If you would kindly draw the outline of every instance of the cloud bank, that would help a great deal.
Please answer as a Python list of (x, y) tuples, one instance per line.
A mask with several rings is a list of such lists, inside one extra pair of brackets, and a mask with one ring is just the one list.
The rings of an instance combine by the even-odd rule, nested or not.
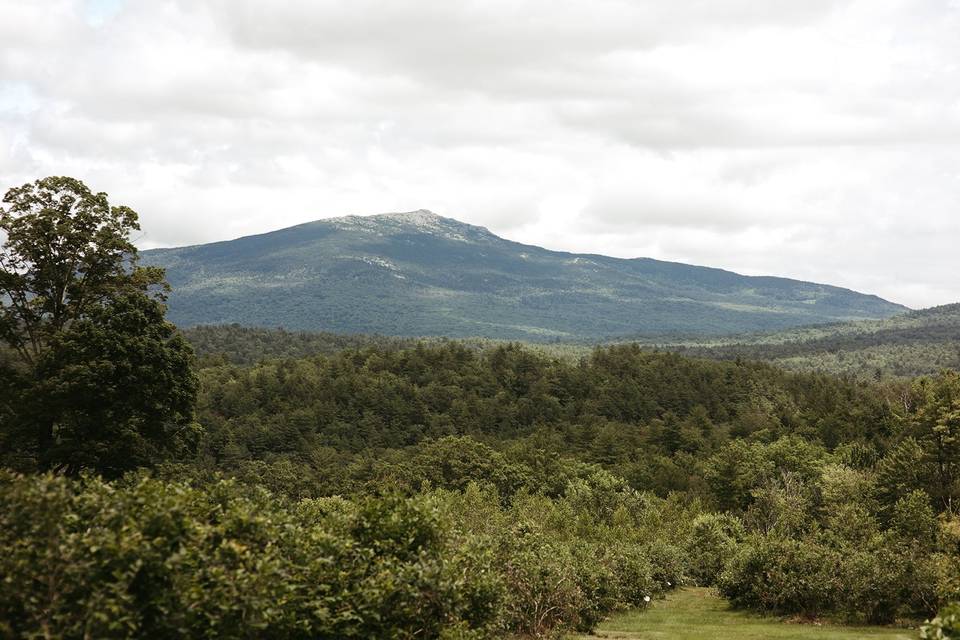
[(750, 274), (775, 274), (842, 285), (917, 307), (959, 301), (960, 153), (960, 4), (957, 0), (728, 0), (660, 2), (653, 0), (487, 0), (483, 2), (336, 0), (45, 0), (0, 2), (0, 188), (52, 174), (74, 175), (141, 212), (144, 247), (192, 244), (256, 233), (323, 217), (428, 208), (521, 241), (564, 250), (659, 258), (723, 267)]

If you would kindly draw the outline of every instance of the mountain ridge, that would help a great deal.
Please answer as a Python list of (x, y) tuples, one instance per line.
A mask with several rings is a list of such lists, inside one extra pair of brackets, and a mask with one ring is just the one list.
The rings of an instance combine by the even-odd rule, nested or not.
[[(176, 249), (185, 249), (227, 243), (239, 240), (267, 236), (280, 232), (306, 228), (319, 224), (332, 223), (356, 222), (358, 226), (364, 226), (362, 221), (379, 220), (400, 221), (405, 222), (434, 219), (474, 230), (497, 240), (521, 247), (539, 250), (559, 256), (568, 256), (574, 258), (594, 258), (667, 264), (696, 269), (701, 269), (759, 280), (768, 279), (793, 283), (812, 284), (846, 291), (890, 303), (879, 295), (860, 292), (850, 288), (804, 280), (787, 276), (771, 275), (749, 276), (727, 268), (639, 256), (626, 258), (594, 253), (587, 253), (548, 248), (521, 242), (498, 236), (482, 225), (476, 225), (438, 214), (428, 209), (418, 209), (405, 212), (393, 212), (364, 215), (353, 214), (319, 219), (293, 225), (281, 229), (224, 240), (178, 247), (151, 248), (145, 252), (166, 251)], [(891, 303), (901, 307), (903, 312), (914, 311), (908, 307), (898, 303)], [(421, 228), (435, 227), (436, 225), (421, 224)]]
[(773, 276), (744, 276), (727, 270), (645, 258), (623, 258), (558, 251), (501, 238), (487, 229), (420, 209), (414, 211), (321, 219), (261, 234), (206, 244), (143, 251), (144, 263), (166, 267), (174, 291), (169, 301), (171, 319), (185, 326), (236, 322), (258, 326), (284, 326), (294, 329), (394, 335), (439, 335), (542, 340), (580, 338), (600, 339), (628, 334), (669, 335), (684, 332), (723, 334), (770, 330), (824, 322), (885, 318), (908, 309), (880, 298), (838, 287)]

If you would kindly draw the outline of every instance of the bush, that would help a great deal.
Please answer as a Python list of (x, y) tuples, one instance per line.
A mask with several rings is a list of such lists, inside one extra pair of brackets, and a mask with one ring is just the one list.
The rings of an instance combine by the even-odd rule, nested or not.
[(709, 513), (698, 516), (692, 523), (690, 537), (685, 548), (689, 565), (689, 574), (699, 585), (709, 586), (715, 583), (725, 565), (736, 552), (738, 544), (745, 534), (742, 523), (735, 517), (724, 514), (714, 514)]
[(574, 489), (568, 497), (553, 500), (541, 495), (517, 494), (506, 508), (495, 488), (469, 484), (463, 492), (437, 491), (430, 494), (462, 540), (471, 541), (492, 550), (502, 596), (502, 631), (530, 637), (557, 637), (571, 631), (591, 631), (613, 611), (643, 606), (671, 585), (680, 582), (685, 568), (683, 549), (651, 534), (642, 521), (655, 518), (664, 501), (654, 498), (648, 500), (625, 487), (608, 486), (601, 491), (602, 500), (597, 501), (597, 487), (589, 488), (583, 483), (570, 483)]
[(847, 551), (838, 569), (843, 585), (838, 598), (838, 611), (845, 619), (878, 624), (890, 624), (900, 617), (917, 618), (925, 614), (935, 597), (935, 565), (925, 554), (899, 544), (887, 535), (868, 548)]
[(892, 623), (899, 617), (915, 618), (924, 615), (935, 601), (939, 570), (938, 557), (930, 557), (921, 549), (888, 533), (875, 537), (863, 545), (836, 546), (836, 540), (827, 534), (799, 539), (755, 535), (742, 545), (726, 565), (718, 580), (720, 592), (737, 606), (784, 614), (797, 614), (812, 618), (828, 616), (853, 621), (880, 624)]
[(719, 591), (736, 606), (744, 607), (779, 613), (794, 613), (813, 618), (834, 611), (840, 586), (837, 568), (842, 560), (840, 554), (811, 540), (800, 540), (755, 536), (741, 547), (725, 568), (718, 581)]
[(425, 500), (369, 499), (357, 504), (326, 500), (286, 506), (263, 491), (240, 490), (230, 482), (215, 483), (202, 492), (177, 484), (142, 478), (122, 487), (91, 479), (75, 482), (47, 475), (26, 478), (5, 473), (0, 474), (0, 573), (0, 631), (9, 636), (103, 637), (358, 638), (437, 638), (449, 632), (484, 637), (493, 635), (499, 623), (496, 588), (491, 589), (492, 557), (481, 548), (463, 546), (455, 550), (436, 509)]
[(542, 535), (522, 528), (513, 529), (512, 538), (501, 550), (503, 561), (502, 570), (507, 591), (510, 595), (505, 604), (506, 627), (512, 632), (537, 638), (557, 637), (567, 630), (584, 626), (581, 622), (581, 612), (589, 607), (589, 601), (578, 583), (578, 577), (574, 567), (574, 560), (569, 549), (551, 542)]
[(920, 636), (922, 640), (957, 640), (960, 636), (960, 603), (953, 603), (944, 607), (935, 618), (921, 627)]
[(573, 630), (589, 631), (614, 610), (642, 606), (684, 577), (683, 549), (635, 524), (658, 519), (665, 502), (641, 499), (628, 488), (606, 494), (611, 508), (598, 509), (592, 500), (519, 495), (506, 507), (495, 488), (468, 485), (464, 491), (438, 490), (413, 497), (320, 498), (286, 502), (263, 490), (225, 480), (206, 482), (201, 489), (141, 476), (114, 483), (92, 478), (73, 480), (47, 475), (26, 477), (0, 472), (0, 596), (0, 636), (83, 638), (177, 637), (294, 639), (299, 638), (498, 638), (511, 633), (539, 638), (559, 636)]

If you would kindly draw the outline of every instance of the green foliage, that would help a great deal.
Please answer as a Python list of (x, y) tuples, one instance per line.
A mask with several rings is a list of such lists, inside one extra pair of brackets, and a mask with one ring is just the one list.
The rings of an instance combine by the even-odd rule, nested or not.
[[(904, 389), (897, 423), (887, 441), (887, 453), (878, 457), (862, 446), (844, 446), (834, 458), (858, 465), (854, 467), (826, 459), (827, 464), (806, 467), (815, 473), (784, 475), (771, 485), (752, 488), (744, 521), (752, 532), (723, 571), (720, 581), (721, 591), (740, 606), (812, 616), (835, 616), (872, 622), (892, 622), (896, 617), (915, 618), (932, 613), (938, 606), (960, 595), (960, 538), (953, 513), (958, 495), (956, 432), (958, 376), (950, 371), (934, 377), (918, 379)], [(719, 454), (712, 467), (715, 485), (730, 493), (730, 487), (756, 485), (743, 477), (762, 467), (755, 452), (742, 443), (733, 442), (726, 459)]]
[(917, 409), (908, 416), (910, 435), (916, 439), (924, 454), (921, 462), (931, 482), (926, 491), (939, 503), (941, 508), (952, 513), (954, 509), (954, 501), (960, 494), (960, 373), (946, 371), (935, 377), (919, 379), (913, 386), (918, 405)]
[(749, 539), (727, 566), (718, 581), (721, 593), (737, 606), (752, 608), (781, 613), (794, 613), (814, 617), (833, 611), (840, 580), (836, 570), (841, 558), (839, 553), (808, 540), (803, 541), (773, 536), (759, 536)]
[(198, 381), (192, 369), (192, 354), (188, 346), (163, 319), (163, 309), (159, 302), (140, 295), (124, 295), (115, 298), (83, 320), (78, 320), (54, 337), (35, 367), (40, 381), (26, 392), (29, 398), (43, 400), (30, 415), (44, 417), (55, 425), (54, 440), (40, 457), (42, 467), (61, 468), (71, 474), (83, 469), (92, 469), (111, 477), (117, 477), (125, 471), (153, 463), (166, 455), (181, 455), (196, 445), (197, 429), (191, 425)]
[[(959, 383), (952, 373), (913, 382), (859, 382), (815, 374), (790, 374), (763, 364), (697, 360), (627, 345), (600, 348), (576, 361), (514, 344), (377, 343), (302, 359), (264, 360), (243, 367), (225, 362), (251, 351), (237, 347), (229, 358), (206, 357), (197, 412), (202, 432), (183, 431), (182, 457), (159, 467), (157, 480), (133, 475), (117, 481), (3, 476), (0, 545), (15, 550), (0, 560), (0, 579), (30, 588), (0, 592), (0, 636), (43, 632), (110, 637), (399, 637), (490, 638), (512, 634), (549, 638), (593, 629), (613, 612), (643, 607), (681, 583), (714, 584), (739, 607), (786, 615), (877, 622), (919, 618), (960, 597), (960, 528), (955, 517), (954, 400)], [(182, 361), (144, 346), (153, 341), (177, 341), (154, 324), (158, 308), (119, 298), (108, 317), (74, 323), (61, 335), (99, 356), (75, 360), (96, 363), (98, 378), (122, 389), (133, 360), (158, 374)], [(57, 387), (84, 389), (92, 405), (78, 413), (78, 424), (104, 423), (93, 435), (135, 462), (142, 449), (124, 444), (122, 412), (101, 413), (92, 374), (70, 374), (75, 362), (66, 356), (50, 369), (50, 405), (58, 404)], [(178, 395), (142, 395), (153, 406), (175, 407)], [(14, 395), (0, 395), (0, 416), (15, 409)], [(126, 339), (112, 322), (138, 327)], [(113, 612), (101, 621), (93, 611)]]
[(0, 481), (0, 536), (5, 553), (0, 560), (0, 619), (13, 636), (52, 635), (58, 637), (161, 637), (302, 638), (439, 637), (447, 629), (464, 628), (481, 634), (497, 625), (497, 609), (479, 603), (477, 595), (492, 567), (484, 558), (463, 548), (449, 554), (449, 540), (434, 508), (425, 500), (368, 500), (343, 508), (327, 503), (306, 502), (287, 507), (264, 492), (243, 491), (225, 482), (201, 491), (141, 478), (120, 487), (89, 479), (77, 484), (52, 476), (20, 477), (5, 474)]
[[(787, 374), (764, 365), (709, 362), (642, 350), (634, 345), (599, 349), (579, 362), (557, 359), (517, 345), (501, 345), (483, 351), (448, 342), (397, 350), (371, 347), (304, 359), (262, 362), (248, 367), (221, 365), (204, 368), (198, 418), (206, 432), (200, 446), (202, 465), (237, 475), (290, 478), (293, 495), (317, 495), (392, 487), (410, 491), (426, 486), (461, 487), (469, 479), (493, 482), (506, 494), (521, 486), (555, 495), (564, 492), (569, 479), (578, 475), (575, 461), (601, 464), (636, 488), (653, 490), (662, 495), (677, 490), (705, 494), (704, 476), (721, 508), (746, 508), (755, 485), (785, 469), (809, 477), (826, 450), (811, 440), (845, 438), (849, 432), (865, 439), (879, 439), (894, 426), (894, 414), (879, 391), (818, 376)], [(470, 453), (476, 440), (488, 446)], [(474, 440), (441, 440), (449, 436)]]
[(21, 468), (55, 469), (74, 475), (87, 468), (116, 478), (124, 471), (156, 461), (163, 453), (181, 453), (193, 443), (191, 422), (198, 382), (192, 370), (192, 353), (188, 345), (164, 319), (162, 271), (154, 267), (138, 267), (136, 248), (128, 241), (130, 232), (139, 229), (136, 213), (127, 207), (110, 207), (104, 193), (93, 194), (82, 182), (69, 178), (52, 177), (9, 190), (3, 200), (8, 206), (0, 210), (0, 230), (6, 235), (0, 250), (0, 340), (10, 349), (0, 357), (0, 391), (5, 396), (0, 408), (0, 440), (6, 464)]
[(828, 616), (870, 623), (889, 623), (899, 616), (910, 618), (926, 610), (932, 599), (930, 580), (932, 569), (927, 561), (884, 538), (860, 548), (837, 546), (820, 537), (790, 538), (775, 536), (753, 536), (742, 546), (721, 575), (719, 583), (721, 593), (737, 606), (783, 614), (797, 614), (813, 619)]
[(622, 488), (613, 490), (614, 514), (583, 510), (577, 501), (526, 496), (505, 507), (494, 489), (468, 485), (463, 492), (440, 491), (409, 498), (314, 499), (289, 502), (228, 482), (209, 483), (202, 489), (135, 476), (113, 484), (89, 477), (78, 481), (48, 475), (20, 476), (0, 472), (0, 605), (0, 632), (16, 637), (89, 637), (372, 638), (502, 637), (505, 632), (552, 638), (572, 629), (590, 630), (612, 611), (643, 605), (681, 579), (664, 559), (675, 543), (642, 523), (661, 514), (667, 504)]
[(127, 207), (110, 207), (105, 193), (94, 194), (81, 181), (64, 177), (51, 177), (8, 190), (2, 201), (9, 206), (0, 209), (0, 228), (5, 236), (0, 253), (0, 290), (5, 295), (0, 311), (0, 338), (14, 349), (27, 365), (40, 356), (49, 340), (75, 320), (83, 318), (117, 291), (158, 283), (161, 272), (154, 268), (136, 270), (136, 249), (127, 239), (130, 231), (139, 229), (136, 213)]
[[(472, 538), (489, 541), (498, 566), (503, 568), (504, 608), (508, 630), (535, 637), (551, 637), (573, 629), (588, 631), (613, 611), (646, 605), (651, 599), (681, 583), (683, 564), (676, 565), (683, 552), (669, 530), (655, 524), (668, 514), (671, 505), (663, 501), (602, 480), (582, 482), (564, 498), (555, 499), (521, 493), (504, 509), (499, 509), (500, 497), (491, 487), (485, 490), (470, 484), (464, 492), (443, 492), (445, 508)], [(676, 522), (693, 517), (685, 512)]]
[[(873, 623), (889, 623), (898, 617), (914, 618), (930, 611), (938, 603), (937, 586), (951, 571), (939, 554), (930, 555), (937, 549), (938, 523), (930, 506), (930, 497), (920, 491), (900, 499), (892, 508), (889, 529), (880, 528), (880, 504), (870, 499), (871, 483), (863, 474), (837, 464), (825, 467), (822, 476), (814, 482), (819, 490), (811, 493), (805, 506), (783, 501), (770, 504), (772, 527), (747, 515), (745, 520), (753, 529), (726, 564), (718, 582), (722, 594), (739, 606), (784, 614), (797, 614), (813, 618), (828, 616)], [(790, 526), (781, 525), (785, 512)]]
[(689, 566), (688, 572), (690, 576), (698, 585), (707, 586), (715, 584), (723, 569), (736, 553), (739, 545), (745, 534), (742, 523), (735, 517), (725, 514), (704, 513), (696, 517), (691, 526), (691, 533), (686, 545), (687, 562)]
[(707, 461), (705, 467), (705, 478), (718, 505), (725, 510), (735, 509), (744, 510), (756, 501), (759, 491), (766, 491), (765, 495), (771, 498), (772, 483), (783, 482), (787, 473), (805, 481), (818, 476), (827, 454), (821, 446), (798, 437), (783, 437), (769, 444), (739, 440), (733, 440)]
[(930, 496), (920, 490), (916, 490), (897, 500), (893, 508), (891, 520), (891, 529), (901, 538), (911, 540), (919, 545), (931, 547), (935, 544), (938, 531), (938, 525), (936, 514), (931, 506)]
[(960, 341), (957, 336), (960, 328), (960, 305), (952, 304), (898, 315), (883, 320), (861, 321), (799, 328), (766, 334), (715, 339), (702, 337), (666, 347), (691, 355), (728, 359), (748, 359), (768, 361), (791, 370), (828, 372), (868, 380), (910, 377), (935, 374), (944, 369), (960, 369)]
[(372, 346), (387, 350), (395, 350), (415, 346), (415, 339), (355, 334), (338, 334), (323, 332), (298, 332), (281, 329), (268, 329), (231, 324), (218, 326), (202, 325), (184, 329), (182, 333), (195, 350), (202, 366), (214, 366), (218, 364), (250, 365), (260, 361), (282, 358), (303, 358), (320, 354), (329, 355), (348, 349), (359, 349)]
[[(464, 540), (482, 539), (495, 564), (510, 568), (506, 584), (486, 592), (514, 620), (507, 626), (545, 635), (561, 629), (593, 626), (608, 613), (686, 580), (718, 585), (740, 606), (785, 614), (879, 622), (928, 615), (960, 588), (955, 551), (937, 514), (950, 504), (951, 493), (939, 494), (939, 479), (937, 427), (950, 418), (951, 377), (912, 384), (855, 382), (816, 374), (788, 374), (765, 365), (695, 360), (625, 345), (598, 349), (582, 360), (557, 359), (518, 345), (500, 345), (484, 350), (446, 342), (401, 348), (372, 347), (298, 360), (264, 362), (244, 368), (220, 364), (204, 369), (200, 418), (207, 430), (191, 472), (197, 479), (222, 470), (250, 484), (265, 484), (292, 497), (337, 493), (360, 496), (398, 491), (410, 495), (438, 489), (467, 496), (474, 481), (495, 489), (493, 494), (458, 511), (454, 521), (471, 532)], [(676, 497), (653, 509), (642, 490)], [(526, 593), (521, 603), (489, 594)]]
[(955, 640), (960, 637), (960, 603), (954, 603), (947, 606), (934, 618), (921, 627), (920, 636), (922, 640)]
[(955, 517), (940, 516), (938, 539), (933, 560), (937, 569), (936, 586), (936, 594), (938, 602), (960, 601), (960, 521)]

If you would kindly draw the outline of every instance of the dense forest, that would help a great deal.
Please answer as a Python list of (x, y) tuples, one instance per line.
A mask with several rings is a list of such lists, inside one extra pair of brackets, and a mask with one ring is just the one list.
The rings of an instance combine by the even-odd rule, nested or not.
[[(960, 305), (955, 304), (906, 313), (884, 320), (818, 325), (771, 333), (721, 337), (696, 335), (670, 338), (642, 336), (612, 340), (603, 344), (641, 344), (650, 349), (666, 350), (695, 357), (725, 360), (751, 360), (769, 362), (787, 370), (828, 373), (865, 379), (906, 378), (935, 374), (944, 369), (960, 370)], [(184, 330), (184, 334), (194, 347), (199, 357), (215, 356), (237, 364), (251, 364), (260, 359), (279, 357), (303, 357), (319, 353), (330, 354), (341, 348), (375, 345), (394, 348), (409, 347), (419, 341), (429, 344), (444, 343), (445, 338), (410, 338), (355, 334), (351, 335), (222, 325), (194, 327)], [(536, 352), (574, 360), (589, 354), (597, 343), (592, 341), (558, 341), (524, 344)], [(459, 341), (474, 348), (483, 348), (507, 343), (506, 341), (475, 338)]]
[(559, 352), (512, 343), (300, 334), (229, 327), (195, 329), (183, 335), (165, 320), (163, 273), (136, 263), (136, 251), (127, 240), (137, 216), (69, 178), (49, 178), (8, 192), (0, 219), (3, 231), (0, 381), (0, 636), (63, 638), (545, 638), (592, 630), (613, 611), (643, 608), (684, 584), (713, 586), (737, 608), (805, 619), (915, 626), (941, 612), (922, 632), (929, 637), (955, 637), (960, 593), (960, 375), (950, 370), (915, 378), (859, 378), (783, 368), (745, 358), (717, 360), (622, 344)]
[(858, 377), (912, 377), (936, 373), (945, 368), (960, 369), (960, 303), (907, 313), (878, 321), (864, 321), (808, 327), (767, 334), (721, 338), (693, 338), (662, 347), (691, 355), (725, 359), (745, 358), (768, 361), (791, 370), (819, 371)]

